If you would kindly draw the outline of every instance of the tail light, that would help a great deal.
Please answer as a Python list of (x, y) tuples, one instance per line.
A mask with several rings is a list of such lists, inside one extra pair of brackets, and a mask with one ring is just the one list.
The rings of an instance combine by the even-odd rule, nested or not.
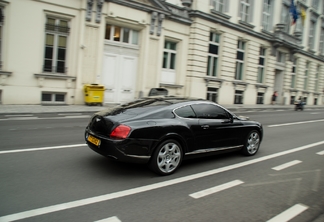
[(114, 139), (123, 139), (127, 138), (131, 130), (131, 128), (129, 126), (125, 125), (120, 125), (118, 126), (111, 132), (110, 137)]

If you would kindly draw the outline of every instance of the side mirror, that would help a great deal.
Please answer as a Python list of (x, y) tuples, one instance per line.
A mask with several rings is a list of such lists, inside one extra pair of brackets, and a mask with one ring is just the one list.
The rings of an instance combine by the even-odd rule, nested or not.
[(228, 119), (223, 121), (222, 123), (233, 123), (234, 119), (233, 121), (234, 117), (230, 114), (228, 113), (229, 118)]

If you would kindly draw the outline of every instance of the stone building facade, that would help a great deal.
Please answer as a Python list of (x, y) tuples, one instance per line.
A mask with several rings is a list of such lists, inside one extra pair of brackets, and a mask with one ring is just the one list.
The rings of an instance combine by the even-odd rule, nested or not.
[(278, 91), (277, 104), (292, 104), (299, 96), (309, 105), (323, 105), (324, 81), (324, 2), (317, 0), (294, 0), (298, 18), (294, 23), (290, 12), (291, 0), (133, 0), (0, 0), (0, 103), (5, 104), (84, 104), (84, 84), (101, 84), (105, 86), (104, 103), (121, 103), (148, 95), (151, 88), (166, 88), (171, 95), (197, 97), (212, 100), (221, 104), (270, 104), (273, 91)]

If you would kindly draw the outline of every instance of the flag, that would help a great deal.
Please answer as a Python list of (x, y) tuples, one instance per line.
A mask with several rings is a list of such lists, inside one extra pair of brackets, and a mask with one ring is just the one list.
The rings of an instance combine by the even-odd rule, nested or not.
[(294, 0), (291, 0), (290, 12), (292, 16), (292, 24), (290, 25), (294, 25), (296, 22), (298, 18), (298, 15), (296, 7), (294, 3)]
[(302, 8), (300, 13), (302, 21), (302, 25), (304, 25), (304, 22), (306, 17), (306, 13), (304, 9)]

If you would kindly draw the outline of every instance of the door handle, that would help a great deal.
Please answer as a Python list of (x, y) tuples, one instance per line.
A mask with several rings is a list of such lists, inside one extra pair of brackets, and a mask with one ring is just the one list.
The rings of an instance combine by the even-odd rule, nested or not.
[(202, 125), (201, 127), (204, 129), (208, 129), (209, 127), (209, 125)]

